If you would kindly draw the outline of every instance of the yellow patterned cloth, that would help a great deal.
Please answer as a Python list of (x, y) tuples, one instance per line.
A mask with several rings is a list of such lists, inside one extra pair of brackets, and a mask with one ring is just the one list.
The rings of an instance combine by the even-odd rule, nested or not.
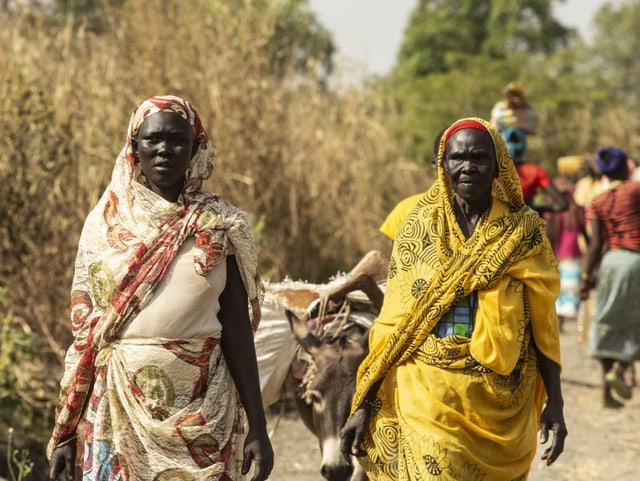
[(407, 217), (410, 211), (415, 207), (418, 202), (425, 194), (421, 193), (410, 196), (399, 201), (393, 209), (389, 213), (379, 228), (379, 231), (388, 237), (389, 239), (394, 240), (399, 229), (403, 222)]
[[(498, 178), (494, 180), (492, 205), (479, 221), (472, 236), (466, 239), (456, 220), (453, 208), (454, 191), (442, 165), (445, 134), (439, 149), (437, 182), (430, 188), (400, 228), (391, 257), (384, 304), (370, 334), (370, 353), (360, 366), (352, 409), (357, 409), (374, 383), (381, 380), (363, 447), (368, 453), (360, 462), (372, 480), (401, 480), (509, 481), (525, 479), (536, 450), (536, 435), (546, 394), (538, 368), (536, 346), (547, 357), (560, 365), (559, 334), (554, 302), (560, 289), (557, 262), (543, 230), (544, 223), (536, 213), (525, 206), (514, 165), (498, 132), (484, 119), (472, 119), (484, 125), (492, 137), (498, 163)], [(461, 336), (437, 337), (431, 332), (440, 319), (458, 301), (474, 291), (478, 292), (478, 308), (471, 338)]]

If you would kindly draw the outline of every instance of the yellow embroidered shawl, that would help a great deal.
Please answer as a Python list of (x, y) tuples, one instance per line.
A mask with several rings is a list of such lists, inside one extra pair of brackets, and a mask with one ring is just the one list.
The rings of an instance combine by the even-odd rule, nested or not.
[[(362, 463), (372, 479), (465, 479), (464, 473), (484, 473), (490, 480), (509, 480), (525, 476), (535, 450), (535, 437), (545, 393), (537, 368), (535, 346), (551, 360), (560, 363), (559, 336), (554, 302), (559, 290), (557, 263), (543, 229), (544, 223), (536, 213), (525, 206), (515, 169), (499, 133), (485, 120), (472, 119), (486, 126), (494, 142), (499, 172), (494, 182), (492, 207), (479, 221), (472, 236), (466, 240), (456, 221), (452, 203), (454, 195), (448, 176), (442, 166), (445, 134), (439, 148), (437, 181), (418, 203), (401, 227), (392, 252), (383, 307), (370, 333), (370, 353), (360, 366), (352, 410), (358, 407), (374, 383), (382, 380), (364, 447), (369, 454)], [(478, 291), (479, 304), (472, 338), (457, 336), (438, 338), (430, 333), (439, 320), (454, 304), (473, 291)]]

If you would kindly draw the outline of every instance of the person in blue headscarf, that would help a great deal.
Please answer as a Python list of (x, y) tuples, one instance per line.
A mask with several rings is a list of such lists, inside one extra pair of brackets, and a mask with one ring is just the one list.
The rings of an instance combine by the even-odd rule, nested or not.
[[(516, 169), (520, 182), (526, 204), (541, 213), (546, 212), (560, 212), (568, 209), (568, 204), (565, 198), (552, 183), (552, 178), (543, 167), (531, 162), (525, 161), (523, 157), (527, 149), (526, 133), (523, 129), (516, 127), (508, 127), (501, 130), (500, 133), (505, 142), (510, 155), (515, 164)], [(534, 206), (534, 199), (539, 192), (543, 192), (548, 195), (551, 200), (550, 206)]]

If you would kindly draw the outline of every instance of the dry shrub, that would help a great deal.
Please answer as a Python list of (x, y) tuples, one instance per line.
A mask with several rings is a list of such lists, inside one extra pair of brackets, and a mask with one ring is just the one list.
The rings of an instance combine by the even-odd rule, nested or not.
[(638, 132), (639, 123), (637, 112), (628, 108), (628, 106), (622, 105), (618, 106), (613, 106), (605, 111), (597, 117), (596, 122), (598, 137), (598, 148), (610, 146), (615, 146), (623, 150), (635, 159), (638, 156), (635, 151), (637, 150), (639, 141)]
[[(0, 127), (0, 244), (2, 251), (0, 286), (8, 287), (8, 306), (17, 317), (26, 321), (41, 338), (39, 380), (49, 407), (58, 393), (51, 383), (59, 380), (62, 357), (70, 341), (66, 309), (76, 247), (84, 217), (106, 187), (114, 161), (124, 139), (129, 116), (136, 104), (150, 95), (172, 93), (188, 98), (198, 109), (215, 142), (219, 156), (216, 171), (208, 187), (253, 214), (262, 273), (273, 281), (289, 276), (320, 283), (339, 270), (347, 270), (365, 251), (388, 244), (377, 230), (390, 202), (423, 187), (422, 173), (394, 176), (400, 160), (365, 92), (355, 88), (326, 91), (312, 74), (281, 77), (271, 74), (267, 49), (273, 33), (273, 2), (193, 1), (185, 9), (183, 1), (158, 1), (128, 2), (119, 10), (106, 9), (98, 32), (85, 28), (81, 18), (72, 18), (62, 28), (38, 10), (21, 10), (0, 16)], [(48, 432), (28, 434), (45, 439)]]
[(573, 155), (580, 155), (593, 158), (599, 149), (608, 146), (616, 146), (628, 153), (633, 158), (637, 157), (636, 152), (640, 143), (640, 138), (637, 134), (640, 127), (640, 123), (634, 111), (612, 98), (603, 99), (604, 98), (586, 98), (582, 104), (573, 106), (570, 110), (560, 111), (543, 105), (538, 109), (540, 129), (537, 135), (528, 139), (528, 159), (540, 163), (553, 175), (557, 175), (557, 159), (562, 156)]

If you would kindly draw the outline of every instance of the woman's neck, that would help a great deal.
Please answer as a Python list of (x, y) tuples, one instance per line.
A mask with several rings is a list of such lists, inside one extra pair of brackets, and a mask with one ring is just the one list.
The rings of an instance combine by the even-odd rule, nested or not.
[(472, 236), (478, 223), (483, 214), (490, 208), (491, 200), (470, 204), (461, 199), (456, 196), (454, 199), (454, 210), (456, 217), (458, 223), (467, 238)]

